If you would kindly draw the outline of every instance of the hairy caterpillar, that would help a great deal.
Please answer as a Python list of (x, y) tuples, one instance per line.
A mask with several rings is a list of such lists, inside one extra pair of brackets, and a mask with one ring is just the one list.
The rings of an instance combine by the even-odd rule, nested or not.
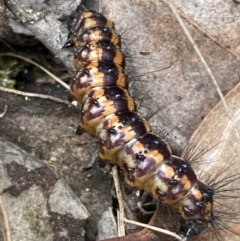
[(150, 126), (146, 120), (137, 112), (134, 101), (127, 89), (127, 85), (124, 70), (124, 57), (120, 50), (120, 40), (115, 32), (113, 23), (105, 18), (100, 14), (93, 11), (87, 11), (81, 15), (75, 25), (73, 41), (76, 49), (75, 61), (74, 62), (78, 72), (74, 81), (71, 87), (71, 93), (74, 99), (82, 103), (82, 111), (80, 123), (80, 128), (95, 136), (99, 139), (99, 154), (100, 158), (110, 163), (119, 165), (124, 171), (127, 183), (131, 186), (147, 191), (156, 199), (175, 210), (181, 215), (183, 222), (181, 230), (185, 237), (200, 233), (208, 224), (213, 222), (214, 216), (212, 211), (213, 205), (213, 198), (214, 192), (212, 188), (198, 180), (189, 163), (178, 157), (172, 155), (171, 150), (167, 143), (152, 133)]

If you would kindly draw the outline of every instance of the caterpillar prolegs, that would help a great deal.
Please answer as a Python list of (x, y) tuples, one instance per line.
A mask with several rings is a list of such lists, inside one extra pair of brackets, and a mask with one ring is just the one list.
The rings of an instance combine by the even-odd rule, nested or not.
[(181, 216), (182, 222), (180, 233), (186, 237), (199, 234), (204, 229), (214, 221), (213, 203), (214, 190), (198, 179), (190, 164), (185, 160), (179, 157), (173, 155), (170, 146), (162, 139), (153, 133), (152, 134), (150, 125), (146, 119), (138, 113), (135, 102), (128, 90), (127, 78), (124, 72), (125, 64), (124, 56), (121, 50), (120, 37), (116, 34), (113, 22), (107, 19), (101, 14), (94, 11), (85, 11), (79, 15), (75, 24), (72, 42), (75, 48), (75, 55), (74, 62), (77, 72), (70, 89), (72, 98), (81, 103), (81, 113), (79, 125), (79, 129), (83, 130), (99, 139), (99, 145), (98, 152), (100, 158), (108, 163), (116, 164), (123, 170), (126, 182), (132, 187), (144, 190), (153, 196), (156, 200), (174, 210)]

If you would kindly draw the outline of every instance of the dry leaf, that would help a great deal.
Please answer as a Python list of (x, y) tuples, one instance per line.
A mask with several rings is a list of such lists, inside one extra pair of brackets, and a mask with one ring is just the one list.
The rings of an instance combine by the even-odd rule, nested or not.
[[(221, 102), (210, 112), (196, 131), (191, 138), (188, 144), (188, 148), (185, 153), (185, 154), (189, 155), (190, 148), (193, 154), (202, 154), (197, 160), (192, 163), (200, 179), (211, 185), (215, 188), (214, 209), (216, 215), (221, 215), (223, 225), (229, 226), (227, 225), (233, 226), (233, 230), (238, 233), (240, 232), (240, 208), (240, 165), (239, 161), (240, 151), (239, 145), (240, 135), (240, 83), (225, 96), (226, 102), (230, 110), (232, 116), (230, 120)], [(239, 240), (239, 235), (235, 235), (231, 234), (226, 234), (226, 240)], [(218, 188), (225, 184), (222, 188)], [(217, 240), (216, 238), (211, 240)]]

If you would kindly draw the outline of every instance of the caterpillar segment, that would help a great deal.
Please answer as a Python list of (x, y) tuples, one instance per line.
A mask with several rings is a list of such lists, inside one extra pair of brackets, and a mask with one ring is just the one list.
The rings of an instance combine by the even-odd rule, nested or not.
[(127, 81), (124, 73), (125, 61), (120, 48), (120, 38), (116, 33), (114, 27), (114, 23), (95, 11), (85, 11), (78, 18), (74, 28), (73, 41), (76, 51), (74, 63), (78, 70), (70, 89), (71, 96), (82, 104), (81, 113), (78, 131), (83, 130), (99, 139), (99, 147), (98, 152), (101, 159), (112, 164), (116, 164), (123, 170), (126, 182), (132, 187), (144, 190), (150, 194), (161, 203), (175, 210), (181, 218), (181, 227), (179, 232), (186, 237), (199, 234), (203, 230), (213, 221), (213, 189), (198, 180), (193, 170), (188, 162), (179, 157), (172, 155), (170, 146), (163, 140), (151, 132), (150, 124), (137, 111), (135, 102), (129, 93)]
[(112, 86), (110, 87), (106, 87), (104, 88), (100, 87), (96, 87), (91, 89), (84, 95), (82, 103), (82, 110), (80, 120), (80, 124), (79, 122), (80, 127), (90, 134), (96, 136), (96, 126), (98, 126), (103, 119), (105, 117), (109, 115), (117, 112), (128, 111), (128, 110), (133, 111), (136, 109), (135, 103), (133, 98), (129, 94), (129, 93), (126, 89), (116, 86)]
[(93, 44), (97, 42), (102, 41), (108, 43), (109, 45), (118, 46), (120, 47), (120, 40), (118, 36), (114, 30), (106, 26), (95, 26), (88, 29), (85, 29), (82, 33), (75, 36), (72, 41), (74, 45), (76, 50), (79, 50), (87, 44)]
[(107, 19), (101, 14), (91, 10), (89, 11), (84, 12), (74, 20), (72, 24), (70, 25), (74, 25), (73, 30), (71, 30), (68, 37), (68, 41), (65, 43), (64, 47), (70, 47), (74, 46), (75, 50), (77, 51), (87, 44), (91, 44), (95, 43), (99, 41), (103, 41), (111, 43), (115, 46), (120, 46), (120, 39), (119, 37), (116, 33), (114, 27), (114, 23), (111, 21)]
[(76, 100), (82, 103), (82, 99), (84, 95), (85, 95), (87, 91), (94, 87), (101, 87), (118, 86), (123, 88), (126, 89), (128, 88), (128, 84), (125, 77), (124, 70), (120, 65), (116, 65), (112, 63), (97, 62), (93, 62), (83, 67), (82, 70), (77, 72), (75, 77), (73, 80), (70, 90), (71, 96)]
[(119, 65), (123, 67), (125, 66), (125, 62), (123, 54), (120, 50), (120, 49), (107, 42), (99, 42), (95, 44), (89, 44), (85, 45), (82, 49), (77, 52), (76, 53), (74, 59), (74, 64), (77, 69), (81, 69), (83, 65), (93, 62), (100, 62), (100, 61), (104, 63), (113, 63), (117, 65)]
[(134, 138), (143, 135), (149, 131), (150, 131), (150, 127), (149, 123), (136, 112), (132, 111), (125, 111), (123, 112), (115, 113), (107, 117), (97, 126), (96, 130), (96, 134), (100, 140), (99, 149), (99, 157), (103, 160), (113, 164), (117, 164), (118, 159), (118, 155), (124, 145)]
[(202, 219), (211, 220), (213, 217), (212, 213), (213, 203), (212, 197), (214, 193), (212, 189), (210, 188), (205, 184), (198, 180), (197, 180), (196, 184), (191, 189), (186, 196), (186, 198), (182, 203), (182, 204), (179, 209), (179, 213), (181, 213), (181, 216), (189, 220), (193, 219), (197, 219), (204, 220)]
[(95, 27), (107, 27), (112, 30), (115, 30), (114, 23), (106, 18), (100, 13), (95, 12), (97, 11), (89, 10), (91, 11), (86, 11), (82, 12), (80, 16), (78, 17), (74, 27), (73, 39), (78, 36), (81, 36), (82, 33), (86, 31), (84, 30), (88, 30)]
[(153, 178), (154, 174), (159, 166), (164, 162), (162, 161), (169, 159), (171, 156), (171, 150), (168, 144), (157, 136), (151, 132), (147, 132), (145, 135), (139, 136), (134, 138), (123, 146), (118, 156), (117, 164), (124, 170), (125, 177), (125, 181), (132, 187), (133, 187), (145, 190), (150, 190), (152, 186), (148, 180)]
[(192, 169), (187, 162), (175, 156), (171, 155), (169, 159), (164, 162), (157, 171), (154, 178), (154, 183), (151, 188), (152, 195), (158, 200), (159, 200), (164, 204), (172, 207), (178, 209), (178, 207), (182, 205), (182, 202), (197, 180), (196, 176)]

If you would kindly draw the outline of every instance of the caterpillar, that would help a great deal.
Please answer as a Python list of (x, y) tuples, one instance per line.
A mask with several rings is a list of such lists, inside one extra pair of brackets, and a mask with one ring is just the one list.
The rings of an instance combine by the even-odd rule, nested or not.
[(121, 44), (120, 37), (116, 34), (114, 23), (106, 18), (101, 14), (92, 10), (86, 11), (79, 15), (74, 27), (72, 42), (75, 48), (75, 53), (74, 62), (77, 72), (71, 86), (70, 91), (71, 97), (81, 103), (81, 112), (79, 126), (76, 133), (80, 134), (84, 131), (98, 138), (99, 142), (99, 146), (98, 150), (99, 158), (111, 164), (116, 164), (123, 170), (126, 182), (132, 187), (144, 190), (153, 196), (157, 201), (174, 210), (181, 216), (181, 226), (179, 231), (183, 237), (188, 237), (194, 235), (198, 235), (210, 225), (214, 225), (215, 216), (213, 212), (214, 200), (214, 189), (199, 180), (190, 164), (185, 160), (172, 154), (171, 148), (163, 139), (151, 132), (151, 127), (147, 120), (138, 113), (134, 99), (129, 93), (127, 79), (125, 73), (125, 59), (121, 49)]

